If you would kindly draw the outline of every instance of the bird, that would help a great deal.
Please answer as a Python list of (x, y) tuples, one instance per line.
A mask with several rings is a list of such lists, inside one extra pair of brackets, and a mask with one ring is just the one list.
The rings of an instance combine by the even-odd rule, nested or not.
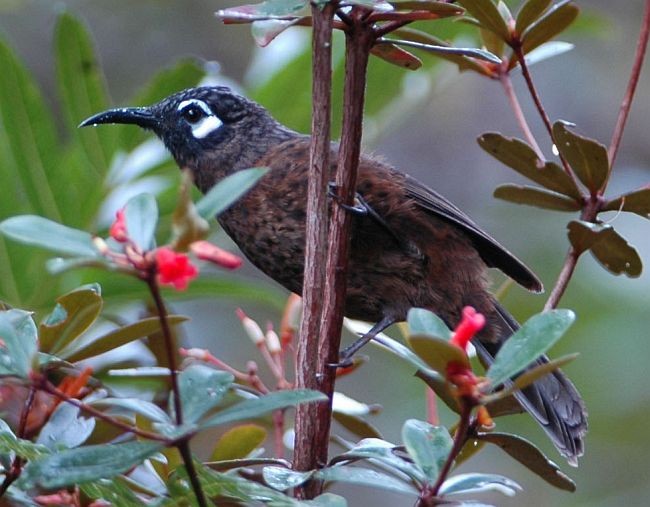
[[(460, 321), (462, 309), (470, 305), (486, 317), (486, 325), (473, 341), (481, 360), (489, 365), (502, 345), (520, 326), (488, 290), (487, 268), (497, 268), (531, 292), (542, 292), (542, 283), (528, 267), (482, 229), (467, 214), (431, 188), (375, 156), (360, 155), (355, 204), (350, 209), (352, 219), (345, 313), (347, 317), (375, 323), (364, 339), (368, 340), (395, 322), (404, 321), (410, 308), (418, 307), (434, 311), (451, 329)], [(107, 124), (132, 124), (157, 134), (182, 170), (190, 170), (197, 187), (204, 193), (230, 174), (252, 167), (268, 167), (268, 171), (247, 193), (217, 217), (219, 223), (253, 265), (292, 292), (302, 293), (305, 245), (306, 203), (309, 165), (310, 136), (296, 132), (277, 121), (264, 107), (224, 86), (204, 86), (183, 90), (149, 106), (114, 108), (84, 119), (80, 126)], [(532, 415), (570, 465), (583, 455), (587, 423), (586, 405), (570, 380), (558, 369), (514, 394), (521, 407)], [(339, 144), (331, 143), (331, 172), (333, 177)], [(544, 355), (530, 367), (549, 361)]]

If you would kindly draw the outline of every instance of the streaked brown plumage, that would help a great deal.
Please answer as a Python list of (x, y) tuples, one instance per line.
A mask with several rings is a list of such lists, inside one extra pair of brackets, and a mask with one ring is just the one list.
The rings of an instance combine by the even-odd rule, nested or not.
[[(370, 212), (353, 216), (349, 273), (345, 312), (347, 316), (378, 323), (372, 331), (376, 333), (394, 321), (404, 320), (411, 306), (431, 309), (452, 327), (458, 322), (462, 308), (469, 304), (487, 316), (488, 322), (475, 344), (483, 360), (489, 363), (503, 342), (518, 328), (518, 324), (494, 299), (487, 290), (486, 267), (498, 268), (528, 289), (539, 292), (542, 285), (529, 269), (482, 230), (458, 208), (429, 188), (387, 164), (371, 157), (361, 156), (356, 194)], [(105, 123), (132, 123), (154, 131), (163, 141), (181, 167), (191, 169), (199, 188), (205, 192), (230, 173), (253, 166), (268, 166), (270, 170), (251, 191), (218, 217), (220, 223), (254, 265), (291, 291), (300, 293), (302, 289), (307, 184), (309, 160), (309, 137), (293, 132), (277, 122), (260, 106), (223, 87), (206, 87), (186, 90), (171, 96), (151, 107), (110, 110), (88, 119), (82, 125)], [(573, 464), (583, 452), (583, 439), (587, 426), (584, 404), (570, 381), (557, 370), (516, 395), (518, 401), (539, 422), (561, 453)], [(336, 160), (337, 145), (332, 144), (332, 160)]]

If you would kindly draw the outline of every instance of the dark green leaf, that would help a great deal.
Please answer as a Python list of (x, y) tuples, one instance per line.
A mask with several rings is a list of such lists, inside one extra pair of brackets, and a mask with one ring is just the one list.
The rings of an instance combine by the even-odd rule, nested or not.
[(477, 438), (481, 441), (487, 442), (498, 446), (516, 460), (550, 484), (562, 490), (573, 492), (576, 488), (575, 483), (559, 469), (557, 465), (546, 457), (540, 450), (527, 440), (521, 437), (514, 435), (502, 433), (478, 433)]
[(485, 133), (478, 138), (479, 145), (487, 152), (497, 159), (523, 176), (553, 191), (566, 195), (575, 199), (581, 199), (581, 194), (575, 183), (567, 173), (555, 163), (541, 161), (532, 148), (519, 139), (505, 137), (498, 133)]
[(183, 420), (188, 423), (195, 423), (204, 415), (219, 404), (234, 381), (232, 374), (214, 369), (200, 364), (190, 366), (181, 372), (179, 378), (179, 384), (183, 410)]
[(225, 210), (251, 189), (268, 170), (268, 168), (263, 167), (241, 170), (225, 178), (216, 185), (196, 203), (196, 208), (200, 216), (207, 220), (210, 220)]
[(204, 428), (215, 426), (232, 422), (258, 417), (271, 411), (304, 403), (318, 401), (325, 401), (327, 398), (321, 393), (317, 391), (302, 389), (278, 391), (253, 399), (247, 399), (217, 413), (207, 418), (201, 425)]
[(521, 35), (524, 31), (544, 13), (551, 3), (552, 0), (527, 0), (521, 8), (516, 18), (516, 32)]
[(95, 419), (91, 417), (89, 418), (81, 417), (79, 408), (67, 403), (61, 403), (56, 408), (45, 425), (41, 430), (35, 443), (44, 445), (53, 451), (61, 447), (68, 448), (72, 448), (77, 447), (87, 440), (93, 432), (95, 425)]
[(115, 149), (116, 131), (109, 129), (76, 129), (79, 122), (98, 112), (108, 108), (107, 92), (100, 66), (95, 54), (89, 33), (80, 21), (68, 13), (63, 13), (58, 20), (55, 31), (55, 39), (57, 70), (60, 91), (64, 105), (63, 109), (68, 125), (79, 137), (85, 152), (98, 174), (102, 175), (107, 172)]
[(382, 436), (377, 428), (374, 427), (371, 423), (356, 415), (333, 411), (333, 418), (346, 429), (360, 438), (382, 438)]
[(554, 371), (577, 358), (580, 355), (577, 353), (566, 355), (561, 357), (538, 365), (533, 368), (526, 371), (516, 378), (511, 386), (504, 391), (504, 393), (499, 392), (499, 394), (509, 394), (516, 390), (521, 390), (534, 382), (540, 378)]
[(623, 195), (606, 203), (603, 209), (609, 211), (616, 211), (620, 210), (635, 213), (645, 218), (650, 219), (650, 187), (645, 188), (641, 188)]
[(162, 449), (164, 444), (156, 442), (135, 441), (122, 444), (107, 444), (87, 446), (79, 448), (65, 450), (38, 460), (30, 462), (23, 473), (27, 483), (49, 489), (59, 488), (103, 478), (109, 478), (125, 472), (134, 466), (141, 464), (145, 459)]
[(282, 491), (302, 485), (313, 476), (314, 472), (302, 472), (294, 471), (285, 467), (275, 466), (268, 466), (263, 468), (263, 474), (264, 480), (268, 485), (277, 490)]
[(336, 482), (356, 484), (368, 487), (378, 488), (405, 494), (416, 495), (417, 491), (413, 485), (399, 480), (394, 477), (387, 474), (366, 468), (338, 465), (321, 469), (314, 473), (314, 478), (328, 482)]
[(497, 491), (509, 496), (513, 496), (523, 489), (517, 483), (503, 476), (494, 474), (468, 473), (451, 477), (444, 482), (440, 489), (440, 494), (444, 495), (485, 492), (490, 491)]
[(575, 314), (569, 310), (550, 310), (533, 316), (526, 322), (506, 341), (497, 354), (486, 375), (490, 382), (493, 389), (523, 370), (541, 355), (551, 348), (555, 342), (561, 338), (575, 319)]
[(20, 310), (13, 309), (0, 312), (0, 376), (15, 376), (25, 378), (29, 375), (34, 357), (37, 351), (37, 330), (31, 313)]
[[(383, 43), (375, 44), (371, 49), (371, 53), (389, 63), (410, 70), (418, 70), (422, 65), (422, 61), (414, 55), (392, 43), (381, 42)], [(402, 44), (406, 46), (410, 44)]]
[(609, 164), (607, 150), (603, 145), (594, 140), (580, 136), (570, 131), (566, 123), (559, 121), (553, 125), (553, 133), (557, 148), (565, 158), (580, 180), (593, 194), (602, 188), (607, 180), (609, 172)]
[(447, 341), (451, 338), (452, 334), (446, 324), (436, 315), (432, 312), (428, 310), (420, 308), (413, 308), (408, 311), (407, 321), (409, 329), (409, 334), (414, 335), (425, 335), (435, 337)]
[(505, 41), (510, 40), (510, 32), (496, 5), (490, 0), (459, 0), (459, 2), (472, 16), (478, 20), (482, 27), (491, 31), (498, 35)]
[(134, 398), (102, 398), (91, 402), (88, 404), (97, 407), (117, 408), (126, 410), (142, 416), (153, 422), (168, 424), (171, 423), (170, 417), (161, 409), (156, 405), (147, 401)]
[(567, 1), (562, 1), (550, 8), (521, 35), (523, 42), (523, 51), (525, 55), (542, 44), (552, 39), (571, 25), (578, 15), (579, 11), (578, 7)]
[(147, 193), (142, 193), (130, 199), (124, 207), (126, 228), (128, 236), (143, 252), (151, 250), (155, 247), (155, 232), (158, 219), (158, 207), (154, 196)]
[(447, 429), (441, 426), (434, 426), (426, 422), (414, 419), (410, 419), (405, 422), (402, 429), (402, 439), (407, 451), (416, 464), (424, 473), (430, 484), (435, 482), (453, 446), (453, 441)]
[[(80, 490), (87, 496), (95, 500), (102, 500), (109, 503), (111, 506), (122, 507), (141, 505), (142, 502), (128, 486), (128, 484), (123, 477), (116, 477), (111, 480), (102, 479), (94, 482), (80, 485)], [(96, 503), (101, 505), (101, 501)]]
[(103, 301), (97, 288), (91, 287), (89, 288), (81, 288), (57, 298), (57, 304), (52, 312), (40, 325), (40, 342), (42, 351), (56, 354), (87, 330), (96, 320), (100, 314), (103, 305)]
[(43, 445), (33, 443), (33, 442), (15, 437), (9, 430), (5, 429), (5, 430), (0, 431), (0, 455), (4, 455), (13, 453), (29, 461), (36, 460), (43, 456), (49, 455), (51, 451)]
[(540, 208), (561, 211), (578, 211), (582, 208), (576, 200), (548, 190), (527, 186), (523, 186), (511, 184), (505, 184), (496, 188), (493, 194), (495, 198), (501, 199), (509, 202), (539, 207)]
[(86, 232), (68, 227), (39, 216), (31, 215), (21, 215), (12, 217), (0, 222), (0, 232), (13, 239), (22, 243), (35, 246), (66, 255), (94, 257), (99, 255), (92, 241), (92, 236)]
[(632, 278), (640, 276), (642, 269), (642, 262), (636, 249), (632, 246), (608, 224), (595, 224), (585, 221), (573, 220), (568, 225), (568, 234), (570, 242), (579, 253), (589, 249), (600, 264), (612, 273), (617, 275), (622, 274)]
[(241, 459), (246, 457), (257, 448), (262, 445), (267, 436), (267, 432), (263, 427), (253, 424), (245, 424), (234, 427), (223, 434), (217, 442), (209, 459), (217, 461)]
[[(58, 353), (59, 356), (70, 362), (74, 362), (93, 357), (123, 345), (130, 342), (150, 335), (159, 332), (161, 328), (160, 318), (156, 317), (151, 317), (116, 329), (98, 337), (89, 340), (78, 339), (72, 342), (63, 350)], [(170, 315), (166, 318), (171, 326), (187, 321), (187, 317), (175, 315)]]

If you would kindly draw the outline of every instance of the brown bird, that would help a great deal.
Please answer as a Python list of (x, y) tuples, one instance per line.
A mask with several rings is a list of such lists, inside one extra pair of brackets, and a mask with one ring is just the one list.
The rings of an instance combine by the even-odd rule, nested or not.
[[(376, 323), (367, 336), (372, 336), (395, 322), (404, 320), (411, 307), (423, 307), (435, 312), (452, 328), (458, 323), (463, 306), (471, 305), (487, 317), (487, 324), (474, 343), (482, 359), (489, 364), (502, 344), (520, 326), (487, 290), (486, 267), (498, 268), (527, 289), (538, 292), (542, 290), (541, 282), (524, 264), (480, 228), (462, 211), (432, 189), (385, 163), (364, 154), (360, 161), (356, 191), (358, 204), (352, 223), (350, 260), (345, 310), (346, 316)], [(179, 92), (150, 107), (112, 109), (83, 121), (82, 126), (110, 123), (134, 124), (154, 132), (164, 143), (180, 167), (190, 170), (199, 189), (205, 193), (226, 176), (245, 168), (265, 166), (271, 169), (248, 193), (218, 217), (219, 222), (253, 264), (292, 292), (302, 293), (306, 207), (310, 137), (294, 132), (273, 119), (264, 108), (224, 87), (200, 87)], [(542, 426), (560, 452), (573, 465), (583, 453), (583, 440), (587, 427), (585, 407), (579, 393), (563, 373), (557, 370), (516, 394), (516, 399)], [(331, 160), (336, 160), (337, 144), (333, 143)], [(547, 362), (543, 356), (537, 363)]]

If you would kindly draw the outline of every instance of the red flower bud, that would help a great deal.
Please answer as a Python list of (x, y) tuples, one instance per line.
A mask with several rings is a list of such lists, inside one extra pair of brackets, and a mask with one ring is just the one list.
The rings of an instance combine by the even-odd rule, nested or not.
[(187, 255), (178, 253), (167, 247), (160, 247), (155, 252), (155, 257), (159, 282), (166, 285), (171, 285), (177, 290), (185, 290), (192, 279), (196, 278), (198, 274), (198, 270), (190, 261)]
[(242, 264), (242, 259), (236, 255), (229, 252), (205, 240), (197, 241), (190, 244), (190, 251), (200, 259), (210, 262), (224, 268), (231, 269), (239, 268)]
[(456, 328), (450, 342), (465, 351), (466, 351), (468, 342), (474, 337), (476, 333), (484, 327), (486, 321), (484, 315), (478, 313), (472, 306), (468, 306), (463, 308), (461, 321)]
[(119, 242), (124, 243), (129, 240), (125, 221), (125, 214), (124, 209), (121, 209), (116, 212), (116, 219), (111, 226), (109, 230), (109, 235), (115, 240)]

